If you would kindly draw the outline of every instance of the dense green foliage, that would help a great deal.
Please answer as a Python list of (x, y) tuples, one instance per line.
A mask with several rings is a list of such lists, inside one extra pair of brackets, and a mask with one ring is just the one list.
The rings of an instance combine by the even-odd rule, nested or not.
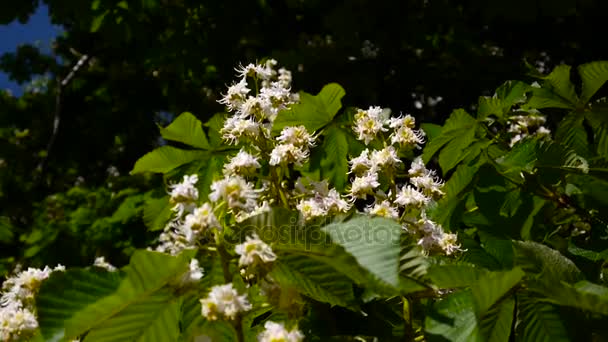
[[(0, 67), (21, 83), (48, 72), (58, 78), (19, 98), (0, 92), (0, 275), (8, 276), (17, 263), (34, 266), (65, 264), (69, 269), (51, 273), (34, 299), (39, 327), (33, 341), (193, 341), (205, 335), (213, 340), (255, 341), (269, 320), (303, 332), (307, 340), (526, 341), (600, 341), (608, 336), (608, 107), (605, 99), (608, 61), (586, 62), (607, 56), (604, 45), (595, 42), (592, 28), (602, 19), (589, 14), (606, 8), (604, 3), (539, 2), (526, 12), (505, 1), (356, 2), (239, 1), (195, 3), (146, 1), (47, 2), (54, 21), (67, 28), (49, 57), (29, 45), (1, 58)], [(215, 211), (223, 228), (203, 238), (199, 246), (173, 255), (149, 251), (176, 213), (168, 190), (187, 175), (198, 175), (197, 194), (205, 202), (231, 157), (248, 145), (228, 145), (220, 133), (228, 116), (217, 102), (239, 61), (262, 60), (270, 54), (294, 71), (295, 87), (314, 91), (299, 93), (299, 102), (279, 112), (269, 132), (276, 138), (285, 127), (302, 126), (317, 138), (304, 165), (280, 168), (263, 163), (256, 185), (269, 184), (272, 210), (241, 220), (218, 204)], [(366, 148), (382, 149), (382, 142), (363, 143), (353, 131), (357, 108), (377, 104), (414, 114), (427, 136), (423, 150), (399, 151), (399, 158), (407, 163), (420, 154), (425, 164), (437, 165), (445, 194), (425, 214), (457, 237), (462, 249), (448, 255), (425, 249), (403, 222), (359, 213), (373, 203), (359, 200), (349, 212), (305, 222), (295, 209), (296, 197), (282, 190), (294, 188), (299, 176), (326, 182), (340, 193), (351, 191), (353, 178), (350, 161)], [(229, 282), (253, 307), (233, 320), (213, 320), (201, 314), (201, 301), (214, 287)], [(235, 247), (254, 231), (273, 249), (277, 259), (256, 269), (254, 278), (242, 272)], [(390, 196), (407, 177), (407, 165), (382, 178), (379, 191)], [(0, 21), (25, 20), (38, 2), (24, 2), (0, 14)], [(205, 276), (194, 282), (187, 282), (193, 257), (203, 267)], [(116, 272), (90, 266), (99, 255), (120, 267)], [(64, 87), (59, 85), (83, 54), (88, 54), (81, 67)], [(355, 229), (360, 235), (344, 238)], [(477, 104), (468, 106), (481, 93)]]

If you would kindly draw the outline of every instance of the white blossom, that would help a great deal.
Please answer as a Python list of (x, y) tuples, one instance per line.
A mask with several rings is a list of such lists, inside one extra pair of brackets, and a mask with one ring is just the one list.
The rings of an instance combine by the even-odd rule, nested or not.
[(426, 174), (421, 176), (411, 177), (409, 181), (427, 196), (440, 197), (444, 195), (442, 188), (444, 183), (431, 171), (427, 170)]
[(283, 129), (277, 140), (283, 144), (291, 144), (298, 147), (306, 147), (306, 148), (314, 146), (315, 138), (308, 132), (304, 126), (288, 126)]
[(235, 245), (235, 251), (240, 257), (239, 262), (239, 266), (246, 266), (250, 265), (259, 260), (263, 263), (268, 263), (276, 260), (276, 256), (273, 252), (270, 246), (261, 240), (255, 233), (251, 236), (246, 237), (246, 241), (241, 244)]
[(190, 203), (196, 201), (198, 198), (198, 191), (195, 185), (198, 181), (198, 175), (184, 175), (182, 182), (175, 184), (169, 185), (170, 191), (170, 199), (172, 203)]
[(415, 127), (415, 118), (408, 114), (403, 117), (391, 118), (387, 120), (387, 123), (389, 127), (394, 129), (398, 129), (402, 127), (406, 127), (412, 129)]
[(306, 160), (309, 156), (309, 151), (307, 147), (296, 146), (296, 145), (290, 143), (288, 144), (278, 144), (271, 152), (269, 164), (272, 165), (289, 164), (293, 163), (297, 166), (301, 166)]
[(372, 215), (384, 217), (394, 219), (399, 219), (399, 213), (397, 208), (393, 207), (390, 202), (385, 200), (379, 203), (377, 203), (370, 207), (366, 208), (366, 212)]
[(203, 268), (199, 266), (199, 261), (193, 258), (189, 264), (189, 268), (187, 272), (181, 277), (180, 282), (180, 286), (186, 286), (191, 284), (195, 284), (201, 280), (203, 276)]
[(357, 135), (357, 139), (363, 141), (367, 145), (376, 138), (379, 132), (388, 131), (384, 126), (385, 121), (382, 117), (382, 109), (379, 107), (371, 107), (367, 110), (363, 110), (359, 109), (355, 116), (355, 126), (352, 128)]
[(250, 91), (248, 87), (246, 79), (242, 78), (240, 81), (234, 84), (229, 87), (226, 95), (220, 100), (218, 102), (227, 106), (230, 111), (238, 109), (245, 101)]
[(26, 339), (31, 336), (38, 327), (38, 323), (34, 313), (30, 310), (14, 303), (11, 304), (11, 305), (0, 307), (0, 340), (5, 341), (21, 341)]
[(223, 318), (233, 320), (241, 312), (245, 312), (251, 309), (252, 307), (248, 300), (246, 295), (240, 295), (230, 282), (229, 284), (213, 286), (210, 292), (206, 298), (200, 300), (202, 309), (202, 316), (211, 321)]
[(336, 189), (330, 189), (326, 196), (322, 197), (322, 201), (325, 209), (328, 213), (338, 213), (342, 212), (342, 213), (346, 212), (351, 209), (352, 204), (343, 198)]
[(391, 146), (387, 146), (381, 150), (376, 150), (372, 151), (371, 156), (371, 161), (372, 167), (382, 170), (389, 168), (393, 168), (397, 166), (401, 161), (398, 156), (396, 150)]
[(365, 148), (358, 157), (353, 158), (348, 162), (351, 164), (350, 173), (355, 173), (353, 174), (359, 175), (370, 170), (372, 166), (372, 162), (369, 156), (369, 150)]
[(208, 203), (204, 203), (203, 205), (197, 208), (190, 214), (186, 216), (183, 223), (178, 227), (185, 237), (187, 241), (194, 243), (197, 237), (206, 230), (212, 228), (220, 228), (219, 223), (213, 212), (213, 207)]
[(254, 173), (256, 169), (260, 168), (261, 166), (256, 157), (252, 155), (241, 149), (235, 156), (231, 158), (230, 162), (224, 165), (224, 174), (229, 175), (250, 175)]
[(248, 211), (253, 210), (257, 205), (256, 199), (258, 198), (258, 192), (253, 188), (253, 184), (248, 182), (240, 176), (229, 176), (225, 178), (211, 183), (211, 192), (209, 195), (209, 199), (214, 202), (221, 200), (224, 200), (231, 209), (238, 209)]
[(264, 66), (251, 63), (243, 67), (242, 65), (235, 69), (240, 77), (244, 78), (249, 77), (254, 77), (260, 79), (267, 79), (273, 76), (272, 69)]
[(305, 220), (309, 220), (317, 217), (321, 217), (327, 215), (327, 210), (324, 208), (323, 203), (313, 198), (308, 199), (304, 199), (299, 202), (296, 207), (300, 211), (302, 215)]
[(365, 198), (367, 194), (372, 194), (374, 189), (380, 186), (377, 173), (369, 173), (365, 175), (360, 177), (355, 177), (352, 183), (351, 187), (350, 194), (352, 198)]
[(401, 147), (410, 150), (415, 149), (420, 149), (422, 144), (424, 144), (425, 140), (424, 137), (426, 136), (422, 130), (415, 130), (411, 128), (406, 126), (402, 126), (397, 129), (390, 135), (391, 143), (393, 144), (397, 144)]
[(239, 143), (241, 138), (245, 137), (254, 138), (258, 136), (261, 128), (259, 123), (252, 119), (245, 118), (241, 116), (234, 116), (226, 118), (223, 128), (220, 131), (224, 140), (225, 140), (230, 144), (235, 144)]
[(110, 272), (112, 272), (116, 271), (116, 267), (106, 261), (104, 256), (99, 256), (101, 257), (97, 257), (94, 261), (93, 266), (105, 269)]
[(408, 172), (409, 177), (412, 177), (421, 176), (427, 173), (427, 170), (423, 161), (421, 157), (416, 157), (412, 162), (410, 168)]
[(398, 192), (394, 202), (400, 205), (405, 207), (409, 207), (422, 208), (426, 206), (430, 203), (431, 199), (427, 197), (419, 191), (415, 189), (410, 185), (406, 185)]
[(258, 336), (258, 342), (300, 342), (304, 340), (304, 336), (302, 332), (296, 329), (288, 330), (285, 327), (283, 323), (278, 323), (270, 321), (266, 321), (264, 326), (265, 330), (261, 332)]

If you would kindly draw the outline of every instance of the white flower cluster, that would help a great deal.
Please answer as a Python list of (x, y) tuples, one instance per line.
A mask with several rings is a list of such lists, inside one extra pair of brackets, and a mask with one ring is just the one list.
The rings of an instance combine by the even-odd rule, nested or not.
[(110, 272), (113, 272), (117, 270), (115, 266), (106, 261), (104, 256), (100, 256), (102, 257), (97, 257), (94, 261), (93, 266), (104, 269)]
[(240, 312), (245, 312), (251, 309), (252, 307), (247, 298), (246, 295), (240, 295), (230, 282), (229, 284), (213, 286), (210, 292), (206, 298), (200, 300), (202, 311), (202, 316), (211, 321), (223, 318), (231, 320), (235, 319)]
[[(364, 209), (370, 215), (385, 217), (405, 223), (422, 216), (425, 224), (420, 224), (404, 229), (417, 237), (419, 244), (428, 250), (441, 250), (448, 255), (459, 249), (455, 235), (444, 232), (442, 228), (426, 218), (425, 211), (432, 203), (443, 196), (443, 183), (433, 170), (428, 170), (419, 156), (413, 160), (408, 171), (409, 184), (398, 185), (393, 183), (395, 175), (402, 163), (398, 153), (408, 153), (424, 144), (424, 131), (415, 129), (415, 119), (409, 115), (388, 119), (388, 112), (378, 107), (371, 107), (367, 110), (359, 110), (355, 116), (354, 131), (359, 139), (367, 145), (375, 141), (384, 142), (384, 147), (380, 149), (364, 149), (359, 156), (350, 159), (350, 174), (353, 175), (349, 194), (353, 201), (360, 199), (366, 200), (371, 195), (375, 202)], [(383, 193), (380, 189), (382, 175), (392, 183), (388, 194)], [(315, 207), (310, 205), (305, 208), (314, 213), (323, 214)], [(388, 134), (388, 138), (382, 134)]]
[(52, 269), (47, 266), (43, 269), (29, 268), (7, 279), (2, 285), (2, 293), (0, 299), (0, 341), (16, 341), (27, 340), (34, 332), (38, 327), (35, 306), (35, 297), (39, 289), (42, 282), (49, 277), (52, 272), (66, 270), (60, 265)]
[(262, 263), (269, 263), (276, 260), (276, 256), (272, 250), (270, 246), (260, 239), (257, 234), (254, 233), (252, 236), (247, 236), (246, 241), (241, 244), (235, 245), (235, 251), (240, 257), (239, 262), (239, 266), (248, 266), (253, 264), (257, 261), (260, 261)]
[(300, 212), (305, 220), (309, 220), (314, 218), (348, 212), (352, 206), (352, 203), (348, 201), (335, 189), (330, 189), (326, 180), (320, 182), (308, 181), (306, 185), (304, 180), (300, 178), (296, 183), (296, 195), (306, 196), (300, 200), (296, 207)]
[[(225, 122), (221, 132), (225, 140), (232, 144), (238, 144), (243, 139), (255, 140), (260, 137), (270, 138), (270, 130), (273, 122), (279, 111), (298, 101), (297, 95), (291, 93), (291, 73), (284, 69), (275, 70), (276, 60), (270, 59), (263, 65), (250, 64), (236, 69), (241, 79), (229, 87), (227, 92), (219, 102), (225, 105), (234, 115), (228, 118)], [(256, 94), (251, 94), (250, 81), (261, 87)]]
[(278, 323), (270, 321), (266, 321), (264, 325), (265, 330), (261, 332), (258, 336), (258, 342), (300, 342), (304, 340), (304, 336), (302, 332), (296, 329), (287, 330), (283, 323)]
[(508, 121), (509, 125), (508, 132), (513, 134), (510, 143), (511, 147), (524, 138), (531, 135), (544, 136), (551, 136), (551, 131), (542, 125), (546, 122), (545, 116), (539, 115), (531, 114), (529, 115), (519, 115), (511, 116)]
[(198, 181), (198, 175), (185, 175), (181, 183), (170, 185), (170, 202), (176, 204), (173, 208), (176, 216), (165, 227), (159, 238), (160, 244), (156, 247), (156, 251), (167, 253), (175, 255), (186, 249), (196, 248), (199, 240), (206, 232), (214, 228), (221, 228), (213, 210), (212, 204), (205, 203), (197, 207), (197, 203), (199, 195), (195, 186)]
[(202, 278), (204, 274), (203, 272), (203, 268), (199, 266), (199, 261), (196, 259), (192, 259), (189, 265), (189, 270), (182, 275), (179, 281), (180, 287), (189, 286), (189, 285), (198, 283)]
[(304, 126), (289, 127), (289, 126), (283, 129), (280, 135), (277, 139), (278, 143), (271, 152), (269, 165), (290, 164), (292, 163), (300, 167), (304, 161), (305, 162), (309, 155), (309, 148), (313, 146), (315, 138), (309, 134)]

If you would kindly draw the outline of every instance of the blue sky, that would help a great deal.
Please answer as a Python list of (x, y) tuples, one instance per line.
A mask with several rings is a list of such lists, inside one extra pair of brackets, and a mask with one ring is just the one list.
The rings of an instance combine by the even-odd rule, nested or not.
[[(55, 37), (61, 33), (61, 27), (51, 24), (47, 6), (44, 5), (39, 7), (26, 24), (22, 24), (16, 21), (13, 22), (8, 25), (0, 25), (0, 55), (9, 52), (14, 52), (19, 44), (38, 44), (43, 51), (50, 51), (50, 44)], [(6, 74), (0, 72), (0, 89), (10, 89), (15, 96), (20, 96), (23, 92), (20, 86), (9, 80)]]

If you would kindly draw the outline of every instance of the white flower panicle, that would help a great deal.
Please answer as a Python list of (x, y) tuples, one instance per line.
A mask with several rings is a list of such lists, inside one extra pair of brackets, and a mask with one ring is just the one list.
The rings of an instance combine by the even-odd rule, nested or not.
[(283, 323), (278, 323), (270, 321), (266, 321), (264, 326), (265, 330), (260, 333), (257, 338), (259, 342), (300, 342), (304, 340), (304, 336), (302, 332), (296, 329), (288, 330), (285, 327)]
[(42, 282), (49, 277), (52, 272), (57, 271), (64, 271), (65, 267), (59, 265), (53, 269), (47, 266), (43, 269), (30, 268), (6, 279), (2, 286), (2, 291), (0, 299), (0, 340), (5, 341), (18, 341), (27, 340), (34, 332), (38, 328), (38, 324), (35, 312), (35, 297), (39, 290)]
[(251, 309), (252, 307), (248, 300), (246, 295), (240, 295), (230, 282), (229, 284), (213, 286), (210, 292), (206, 298), (200, 300), (202, 311), (201, 310), (202, 316), (209, 320), (227, 319), (231, 320), (235, 319), (240, 312), (245, 312)]
[(102, 257), (97, 257), (94, 261), (93, 266), (104, 269), (110, 272), (113, 272), (117, 270), (117, 268), (108, 262), (106, 261), (104, 256), (100, 256)]
[(260, 191), (255, 190), (252, 183), (247, 182), (242, 176), (228, 176), (223, 179), (216, 181), (211, 184), (211, 193), (209, 194), (209, 198), (213, 203), (222, 200), (227, 203), (228, 207), (234, 210), (240, 210), (249, 211), (254, 210), (257, 206), (257, 199)]
[(385, 122), (382, 109), (383, 108), (371, 106), (368, 110), (363, 110), (359, 109), (355, 116), (355, 124), (353, 128), (354, 131), (357, 135), (357, 139), (363, 141), (367, 145), (376, 138), (379, 133), (389, 131), (385, 126), (384, 128)]
[(251, 236), (246, 237), (246, 241), (241, 244), (235, 245), (235, 251), (240, 257), (239, 262), (239, 266), (248, 266), (254, 264), (258, 260), (263, 263), (267, 263), (275, 261), (277, 257), (276, 256), (269, 245), (262, 241), (257, 235), (256, 233)]
[[(249, 64), (236, 69), (240, 80), (229, 87), (227, 93), (218, 102), (225, 105), (234, 115), (227, 118), (220, 132), (224, 140), (232, 144), (237, 144), (246, 138), (255, 143), (260, 137), (269, 139), (272, 123), (280, 111), (287, 108), (298, 101), (296, 94), (291, 93), (291, 74), (287, 69), (274, 70), (277, 64), (276, 60), (270, 59), (263, 64)], [(250, 83), (255, 85), (256, 93), (252, 95)]]

